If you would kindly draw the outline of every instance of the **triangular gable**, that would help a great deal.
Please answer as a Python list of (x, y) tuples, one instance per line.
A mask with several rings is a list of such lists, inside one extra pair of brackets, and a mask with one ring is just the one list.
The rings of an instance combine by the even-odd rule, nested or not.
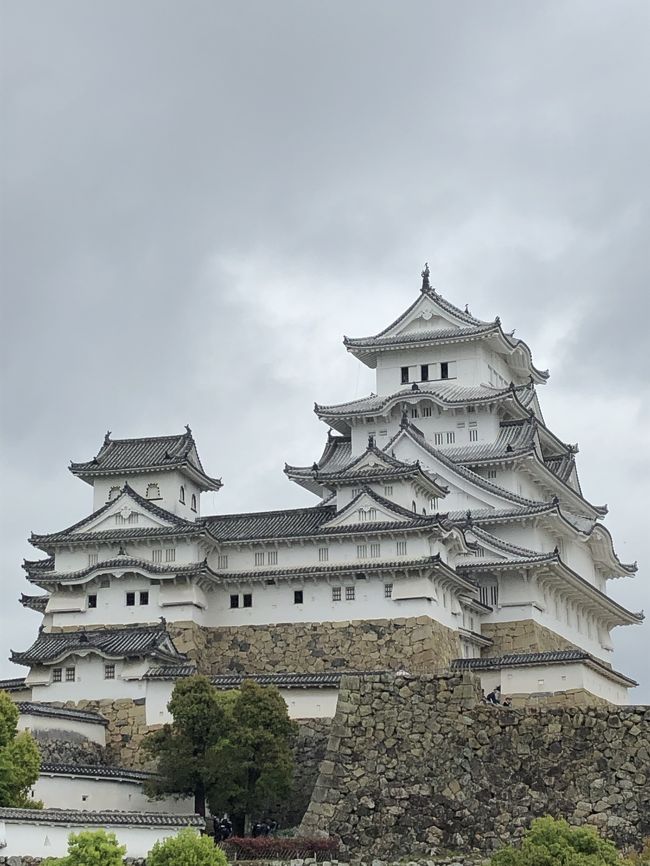
[(151, 527), (171, 527), (179, 524), (179, 519), (174, 515), (165, 511), (137, 494), (133, 489), (126, 485), (116, 499), (107, 503), (96, 512), (68, 529), (71, 535), (80, 533), (97, 532), (134, 525), (144, 528)]
[(461, 317), (454, 314), (452, 310), (446, 309), (438, 302), (435, 295), (423, 292), (407, 312), (381, 333), (381, 337), (390, 337), (426, 331), (457, 329), (467, 326), (467, 322)]
[(357, 473), (365, 470), (386, 468), (387, 469), (409, 469), (413, 468), (413, 464), (407, 464), (380, 450), (373, 444), (368, 447), (366, 451), (353, 460), (339, 472), (342, 473)]
[[(374, 494), (369, 488), (364, 488), (355, 498), (336, 514), (333, 519), (323, 524), (323, 528), (332, 528), (367, 523), (370, 530), (373, 523), (409, 523), (415, 515), (407, 512), (399, 506)], [(359, 511), (366, 512), (365, 517), (359, 515)]]

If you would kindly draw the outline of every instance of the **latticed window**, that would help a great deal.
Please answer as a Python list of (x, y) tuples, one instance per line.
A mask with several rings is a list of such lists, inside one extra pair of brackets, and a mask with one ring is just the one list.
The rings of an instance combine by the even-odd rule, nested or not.
[(380, 543), (371, 543), (370, 548), (370, 558), (377, 558), (381, 556), (380, 552), (381, 548)]
[(58, 683), (62, 682), (62, 668), (54, 668), (52, 672), (52, 680), (54, 683)]
[(384, 585), (384, 597), (387, 598), (392, 598), (393, 589), (393, 585), (392, 583), (388, 583)]
[(339, 586), (335, 587), (332, 587), (332, 601), (336, 602), (341, 601), (342, 595), (342, 588)]
[(348, 600), (355, 600), (355, 587), (353, 586), (346, 586), (345, 589), (345, 599)]
[(260, 566), (264, 565), (264, 552), (256, 552), (254, 558), (254, 562), (255, 566)]
[(88, 565), (91, 566), (96, 565), (98, 562), (98, 553), (91, 553), (89, 554), (88, 555)]
[(367, 544), (358, 544), (357, 547), (357, 559), (363, 559), (367, 558)]
[(65, 668), (65, 676), (66, 682), (74, 682), (76, 677), (76, 670), (75, 666), (70, 666)]
[(431, 511), (435, 512), (438, 510), (439, 506), (439, 498), (436, 496), (430, 498), (430, 507)]
[(386, 485), (384, 488), (384, 495), (388, 497), (392, 496), (393, 494), (393, 486), (391, 485)]
[(115, 679), (115, 664), (104, 664), (104, 678), (108, 680)]
[(319, 562), (327, 562), (329, 559), (329, 547), (323, 547), (319, 549)]
[(448, 431), (446, 435), (446, 440), (447, 444), (453, 444), (455, 441), (455, 432), (453, 431)]
[(441, 433), (435, 433), (434, 436), (434, 444), (437, 445), (442, 445), (443, 443), (443, 434)]
[(426, 406), (422, 407), (422, 416), (425, 417), (431, 417), (432, 413), (432, 408), (429, 406)]
[(478, 441), (478, 432), (477, 428), (470, 428), (469, 431), (469, 441), (474, 442)]
[(176, 559), (176, 548), (169, 548), (165, 550), (165, 562), (174, 562)]
[(407, 554), (407, 541), (397, 541), (396, 546), (396, 552), (398, 556), (402, 556)]
[(146, 498), (152, 500), (159, 499), (161, 498), (160, 489), (158, 483), (149, 483), (146, 488)]
[(153, 563), (162, 563), (163, 559), (163, 553), (162, 549), (153, 549), (152, 552), (152, 559)]
[(224, 569), (228, 567), (228, 554), (219, 554), (217, 561), (217, 567), (220, 569)]
[(267, 561), (269, 565), (276, 565), (278, 561), (278, 555), (277, 551), (269, 551), (268, 554)]

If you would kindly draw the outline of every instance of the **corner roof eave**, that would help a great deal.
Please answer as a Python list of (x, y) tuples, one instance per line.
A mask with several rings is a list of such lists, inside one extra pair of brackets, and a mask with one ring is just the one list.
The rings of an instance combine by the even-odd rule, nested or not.
[(514, 653), (495, 657), (468, 659), (463, 658), (451, 660), (452, 669), (460, 669), (480, 671), (499, 670), (515, 667), (532, 667), (550, 665), (585, 664), (601, 673), (619, 684), (629, 687), (635, 687), (639, 684), (633, 679), (610, 667), (603, 661), (582, 650), (567, 650), (565, 651), (551, 651), (535, 653)]
[(122, 477), (178, 470), (195, 482), (202, 491), (218, 491), (223, 485), (222, 479), (212, 478), (188, 461), (180, 461), (163, 465), (155, 465), (144, 467), (112, 468), (102, 469), (98, 464), (97, 468), (88, 468), (82, 464), (72, 463), (68, 468), (71, 473), (92, 486), (94, 478), (105, 477)]

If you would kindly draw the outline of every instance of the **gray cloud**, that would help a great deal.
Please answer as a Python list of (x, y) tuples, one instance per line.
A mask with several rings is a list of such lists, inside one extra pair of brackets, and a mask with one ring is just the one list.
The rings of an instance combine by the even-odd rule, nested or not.
[[(646, 50), (650, 9), (645, 2), (497, 3), (279, 2), (78, 2), (3, 4), (2, 306), (3, 564), (0, 658), (29, 642), (38, 619), (15, 604), (22, 588), (19, 560), (34, 553), (24, 540), (30, 530), (49, 531), (74, 521), (89, 510), (89, 489), (66, 473), (67, 461), (91, 456), (108, 427), (118, 435), (148, 435), (193, 425), (205, 464), (227, 482), (210, 508), (236, 510), (300, 504), (310, 499), (282, 477), (283, 462), (311, 461), (320, 452), (325, 432), (311, 413), (312, 401), (338, 401), (368, 392), (372, 379), (340, 347), (340, 335), (372, 333), (400, 312), (417, 293), (420, 264), (429, 258), (436, 284), (450, 299), (487, 318), (497, 314), (532, 346), (537, 363), (554, 374), (541, 396), (549, 420), (565, 439), (581, 441), (581, 475), (587, 495), (610, 502), (610, 524), (622, 558), (642, 560), (646, 547), (641, 507), (648, 483), (648, 210), (650, 127), (644, 95), (650, 64)], [(618, 630), (616, 664), (648, 683), (641, 660), (645, 628)], [(644, 561), (638, 579), (615, 586), (615, 596), (636, 609), (650, 602)]]

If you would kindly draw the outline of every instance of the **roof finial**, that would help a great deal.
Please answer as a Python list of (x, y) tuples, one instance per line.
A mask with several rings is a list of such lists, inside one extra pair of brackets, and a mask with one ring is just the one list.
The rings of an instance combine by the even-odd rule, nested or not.
[(192, 431), (189, 425), (187, 423), (185, 426), (186, 432), (188, 435), (192, 435)]
[(425, 262), (425, 266), (423, 271), (421, 272), (422, 280), (422, 284), (421, 291), (427, 291), (431, 289), (429, 278), (430, 276), (430, 272), (428, 262)]
[(127, 556), (127, 554), (124, 546), (122, 542), (121, 544), (120, 542), (118, 551), (117, 556)]
[(105, 435), (104, 440), (104, 446), (108, 445), (110, 441), (111, 432), (112, 431), (108, 430)]
[(400, 425), (401, 429), (405, 429), (409, 427), (409, 421), (406, 407), (403, 407)]
[(374, 448), (375, 444), (375, 437), (373, 433), (368, 434), (368, 448), (370, 449)]

